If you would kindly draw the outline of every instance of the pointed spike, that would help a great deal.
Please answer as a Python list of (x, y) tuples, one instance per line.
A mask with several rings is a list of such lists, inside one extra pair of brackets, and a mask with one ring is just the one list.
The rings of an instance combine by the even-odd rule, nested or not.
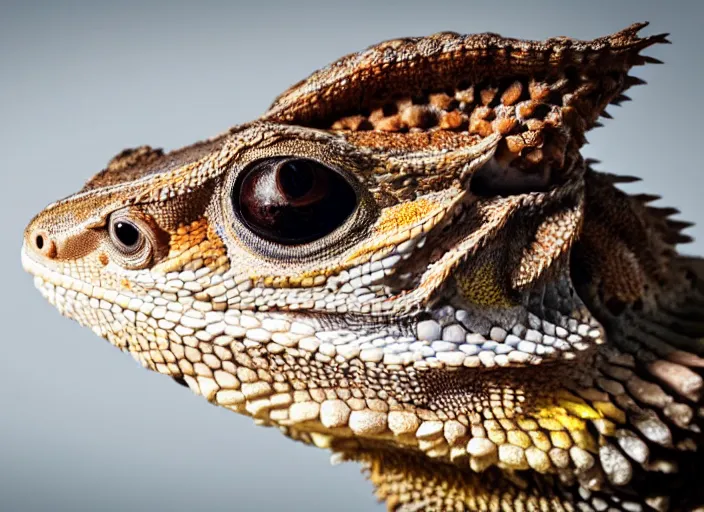
[(644, 55), (640, 55), (644, 62), (644, 64), (664, 64), (664, 62), (659, 59), (650, 56)]
[(661, 33), (652, 36), (648, 36), (647, 40), (653, 43), (650, 44), (672, 44), (672, 42), (668, 39), (670, 35), (670, 33)]
[(600, 163), (602, 162), (598, 159), (592, 158), (586, 158), (585, 160), (585, 164), (588, 166), (592, 166)]
[(645, 204), (661, 199), (661, 196), (652, 194), (642, 193), (643, 194), (638, 194), (631, 196), (635, 199)]
[(679, 214), (680, 210), (670, 207), (649, 207), (649, 212), (653, 215), (664, 218)]
[(599, 128), (604, 126), (603, 123), (597, 121), (593, 123), (592, 128)]
[(613, 184), (624, 184), (637, 182), (642, 181), (640, 177), (621, 175), (610, 174), (609, 177)]
[(613, 118), (605, 109), (603, 112), (602, 110), (601, 116), (607, 119), (613, 119)]
[(686, 229), (695, 225), (693, 222), (674, 220), (668, 220), (667, 222), (669, 227), (676, 230), (682, 230)]
[(624, 94), (620, 94), (611, 101), (611, 105), (612, 104), (619, 106), (624, 102), (632, 101), (630, 97)]
[(625, 29), (624, 28), (624, 32), (628, 31), (634, 34), (636, 34), (642, 30), (650, 25), (650, 21), (644, 21), (640, 22), (636, 22), (631, 25)]
[(642, 38), (639, 42), (641, 48), (646, 48), (652, 46), (656, 44), (671, 44), (671, 41), (669, 39), (670, 33), (659, 33), (661, 34), (656, 34)]
[(673, 244), (671, 245), (689, 243), (693, 241), (693, 238), (688, 235), (677, 233), (670, 233), (662, 238), (668, 243)]
[(630, 75), (627, 75), (625, 80), (626, 88), (635, 86), (644, 85), (648, 83), (644, 80), (638, 77)]

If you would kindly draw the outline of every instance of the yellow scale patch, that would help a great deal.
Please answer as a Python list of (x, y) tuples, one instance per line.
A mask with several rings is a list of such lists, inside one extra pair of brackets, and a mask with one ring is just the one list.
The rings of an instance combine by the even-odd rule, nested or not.
[(517, 304), (507, 296), (503, 288), (499, 283), (496, 277), (496, 270), (492, 264), (486, 264), (469, 272), (465, 269), (461, 268), (455, 271), (453, 275), (458, 289), (465, 299), (477, 305), (491, 307), (511, 307)]
[(565, 390), (558, 390), (555, 395), (541, 399), (534, 410), (529, 415), (537, 420), (539, 425), (546, 430), (553, 431), (567, 430), (577, 446), (591, 452), (598, 452), (598, 442), (587, 430), (587, 421), (594, 420), (604, 420), (609, 426), (607, 433), (615, 431), (615, 425), (604, 419), (604, 414), (582, 399)]
[[(277, 288), (310, 287), (324, 284), (328, 277), (336, 273), (336, 269), (330, 268), (320, 270), (316, 270), (305, 272), (296, 276), (264, 276), (262, 281), (265, 286), (271, 288)], [(255, 280), (261, 276), (251, 274), (250, 279)]]
[[(351, 265), (363, 263), (362, 259), (367, 258), (372, 254), (380, 252), (382, 257), (392, 251), (396, 245), (430, 230), (444, 215), (446, 208), (439, 203), (426, 198), (422, 198), (414, 201), (395, 205), (384, 209), (373, 229), (370, 243), (364, 245), (347, 258), (346, 264)], [(418, 225), (422, 220), (427, 220), (423, 225)]]
[(375, 234), (383, 234), (395, 231), (400, 228), (414, 224), (424, 218), (436, 208), (437, 204), (424, 197), (415, 201), (398, 204), (384, 209), (374, 229)]

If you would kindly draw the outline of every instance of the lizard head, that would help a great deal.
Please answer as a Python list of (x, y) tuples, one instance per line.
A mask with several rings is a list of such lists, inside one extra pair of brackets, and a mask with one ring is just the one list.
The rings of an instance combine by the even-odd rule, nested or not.
[[(389, 41), (342, 59), (285, 92), (260, 119), (171, 154), (145, 147), (122, 152), (76, 194), (47, 207), (26, 228), (22, 260), (41, 291), (62, 313), (86, 325), (149, 368), (179, 380), (210, 401), (283, 429), (288, 436), (354, 456), (372, 449), (405, 452), (480, 472), (491, 466), (549, 473), (579, 466), (596, 445), (583, 420), (593, 418), (604, 431), (615, 430), (607, 416), (567, 389), (549, 389), (551, 384), (579, 380), (574, 369), (593, 366), (606, 332), (577, 290), (570, 261), (584, 225), (589, 171), (578, 150), (608, 103), (621, 101), (623, 91), (638, 81), (626, 75), (630, 67), (648, 61), (638, 52), (664, 37), (637, 38), (638, 25), (588, 44), (563, 38), (529, 43), (488, 34), (469, 36), (445, 33), (426, 38)], [(566, 439), (545, 432), (570, 432)]]

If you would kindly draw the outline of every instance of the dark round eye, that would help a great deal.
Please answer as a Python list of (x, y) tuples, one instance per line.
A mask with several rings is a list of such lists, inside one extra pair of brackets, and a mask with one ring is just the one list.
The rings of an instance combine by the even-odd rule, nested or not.
[(233, 189), (233, 206), (246, 226), (261, 237), (269, 241), (287, 245), (301, 244), (320, 239), (342, 225), (357, 207), (357, 196), (353, 188), (338, 172), (315, 161), (306, 159), (277, 158), (260, 161), (246, 171)]
[(111, 233), (113, 240), (118, 247), (125, 252), (133, 252), (139, 249), (142, 243), (142, 234), (136, 226), (130, 222), (125, 220), (116, 220), (111, 225)]
[(110, 244), (106, 248), (112, 261), (126, 269), (135, 270), (146, 268), (154, 262), (156, 258), (166, 255), (169, 249), (169, 236), (166, 232), (162, 231), (153, 219), (136, 208), (127, 207), (111, 213), (107, 223)]

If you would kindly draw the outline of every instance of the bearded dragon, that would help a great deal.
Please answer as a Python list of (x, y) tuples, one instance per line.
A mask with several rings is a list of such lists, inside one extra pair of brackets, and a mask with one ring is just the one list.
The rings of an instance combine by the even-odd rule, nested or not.
[(76, 194), (47, 206), (26, 228), (21, 259), (43, 295), (57, 308), (151, 369), (176, 380), (212, 403), (252, 417), (257, 424), (277, 427), (288, 437), (332, 451), (337, 460), (360, 461), (388, 510), (618, 511), (689, 510), (704, 506), (702, 444), (702, 383), (704, 319), (704, 266), (701, 259), (679, 255), (675, 245), (689, 240), (671, 209), (648, 206), (653, 196), (626, 194), (616, 186), (635, 179), (601, 172), (580, 154), (586, 132), (599, 124), (607, 106), (628, 100), (623, 91), (643, 81), (628, 74), (632, 67), (659, 61), (640, 53), (651, 45), (668, 42), (665, 34), (640, 38), (640, 24), (589, 42), (560, 37), (539, 41), (516, 40), (489, 33), (466, 36), (448, 32), (387, 41), (339, 60), (286, 90), (259, 119), (171, 153), (145, 146), (120, 152)]

